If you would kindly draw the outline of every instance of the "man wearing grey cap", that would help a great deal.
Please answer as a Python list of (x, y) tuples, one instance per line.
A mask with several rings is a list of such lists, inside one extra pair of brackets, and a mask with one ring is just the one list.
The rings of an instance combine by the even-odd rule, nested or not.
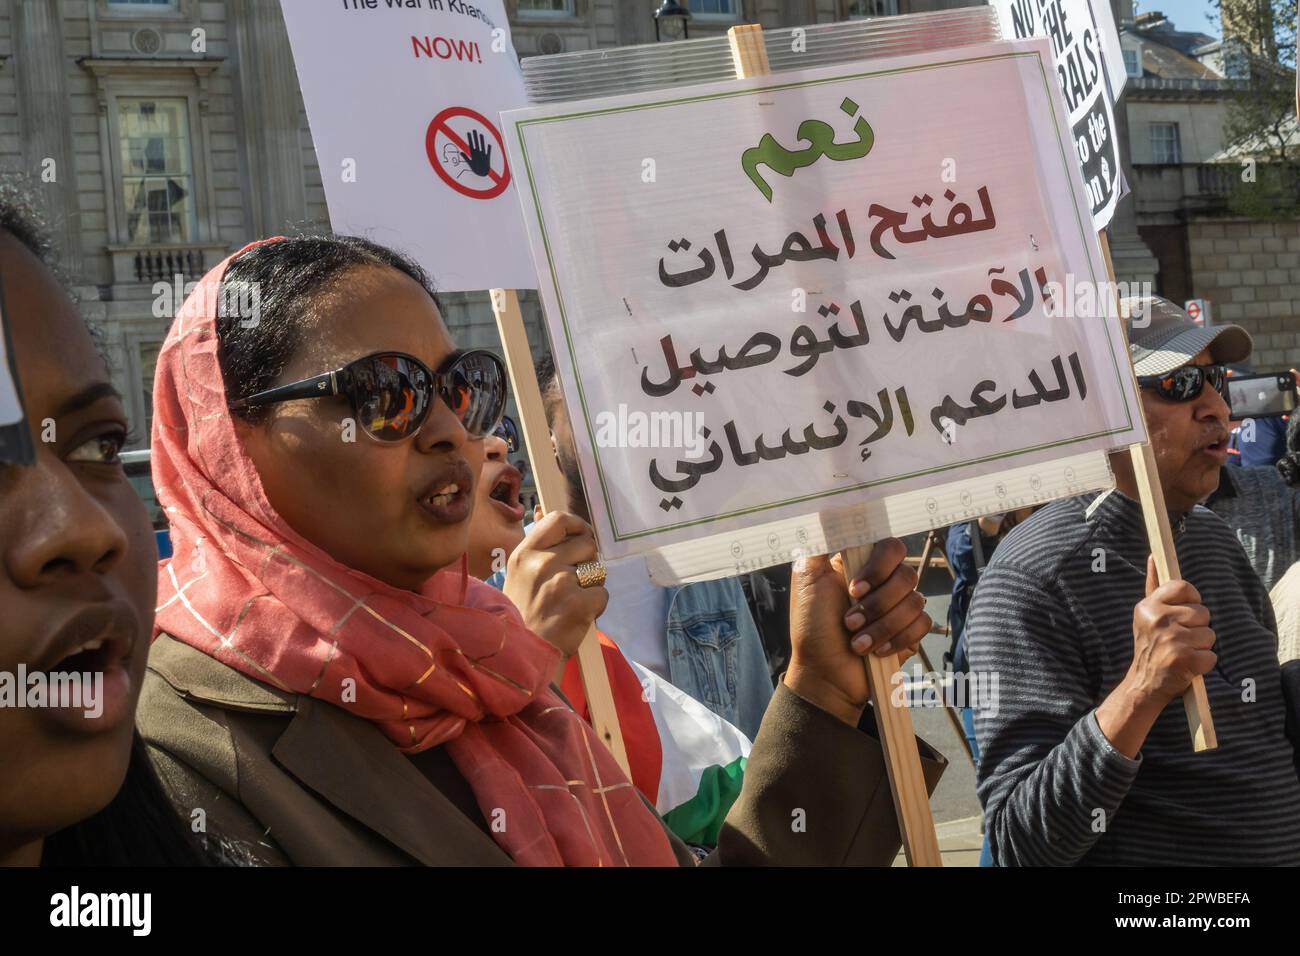
[[(997, 865), (1263, 865), (1300, 863), (1300, 789), (1276, 654), (1276, 630), (1268, 595), (1229, 527), (1198, 503), (1216, 489), (1227, 454), (1229, 409), (1224, 399), (1225, 363), (1243, 360), (1252, 348), (1248, 333), (1236, 326), (1200, 327), (1164, 298), (1123, 300), (1129, 324), (1130, 350), (1184, 579), (1157, 584), (1129, 454), (1112, 455), (1116, 490), (1053, 502), (1011, 533), (986, 568), (973, 598), (967, 625), (971, 671), (997, 674), (998, 707), (974, 711), (979, 750), (978, 786), (992, 855)], [(1181, 696), (1196, 675), (1204, 676), (1220, 746), (1214, 751), (1194, 753)]]

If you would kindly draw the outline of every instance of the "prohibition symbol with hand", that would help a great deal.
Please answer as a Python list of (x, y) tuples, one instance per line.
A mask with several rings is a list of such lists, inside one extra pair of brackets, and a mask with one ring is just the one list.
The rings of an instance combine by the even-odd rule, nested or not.
[(492, 146), (485, 143), (485, 138), (482, 133), (475, 131), (470, 131), (467, 137), (470, 148), (469, 156), (461, 151), (460, 156), (469, 166), (472, 172), (481, 177), (487, 176), (491, 167), (491, 156)]
[[(490, 199), (503, 193), (510, 181), (510, 173), (506, 159), (502, 137), (493, 124), (480, 114), (465, 107), (453, 107), (441, 111), (429, 124), (426, 134), (426, 151), (430, 162), (438, 176), (455, 191), (474, 199)], [(459, 119), (458, 129), (452, 127), (452, 119)], [(474, 125), (466, 129), (468, 119)], [(495, 155), (498, 168), (494, 168)]]

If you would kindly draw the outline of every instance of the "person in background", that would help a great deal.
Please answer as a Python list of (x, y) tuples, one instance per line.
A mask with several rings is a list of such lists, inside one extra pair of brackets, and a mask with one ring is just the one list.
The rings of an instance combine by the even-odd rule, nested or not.
[[(1034, 508), (1025, 508), (999, 515), (991, 515), (949, 526), (945, 543), (945, 553), (954, 577), (948, 612), (950, 649), (945, 655), (945, 661), (955, 674), (966, 674), (969, 670), (965, 625), (970, 603), (981, 573), (1001, 540), (1016, 526), (1032, 514)], [(978, 762), (979, 752), (974, 730), (972, 707), (961, 707), (962, 720), (974, 760)]]
[(520, 500), (520, 490), (523, 477), (520, 469), (510, 462), (508, 455), (519, 452), (517, 432), (512, 421), (503, 417), (502, 425), (484, 440), (485, 459), (476, 488), (476, 499), (470, 529), (468, 556), (470, 574), (500, 590), (505, 579), (506, 560), (524, 538), (525, 507)]
[(764, 568), (744, 575), (739, 578), (762, 642), (773, 684), (777, 684), (789, 662), (790, 655), (789, 614), (791, 565), (787, 563)]
[[(569, 644), (582, 635), (606, 607), (609, 594), (603, 586), (581, 587), (577, 579), (578, 566), (596, 560), (597, 552), (594, 536), (583, 522), (559, 511), (548, 517), (534, 512), (535, 522), (524, 524), (525, 511), (518, 499), (521, 474), (507, 456), (519, 448), (518, 432), (504, 425), (483, 439), (484, 462), (475, 486), (474, 507), (469, 521), (466, 557), (470, 574), (509, 596), (531, 630), (561, 650), (564, 656), (555, 673), (555, 682), (561, 685), (566, 671), (565, 662), (577, 649)], [(507, 573), (511, 557), (519, 552), (529, 558), (516, 562), (517, 572), (511, 578)], [(519, 548), (532, 532), (539, 532), (526, 549)]]
[[(1269, 415), (1251, 419), (1251, 425), (1247, 429), (1244, 422), (1233, 420), (1230, 424), (1232, 430), (1229, 444), (1227, 465), (1245, 468), (1272, 468), (1286, 452), (1285, 438), (1288, 424), (1288, 416)], [(1253, 375), (1253, 367), (1248, 363), (1238, 363), (1231, 368), (1230, 375)]]
[(1292, 487), (1300, 487), (1300, 415), (1292, 415), (1288, 423), (1285, 441), (1285, 451), (1282, 457), (1276, 462), (1276, 467), (1286, 483)]
[[(1230, 439), (1229, 456), (1216, 488), (1206, 499), (1205, 505), (1221, 517), (1233, 530), (1265, 587), (1271, 590), (1300, 555), (1300, 461), (1293, 449), (1295, 429), (1285, 416), (1264, 416), (1235, 426)], [(1236, 367), (1240, 373), (1250, 374), (1250, 367), (1244, 364)]]
[(1253, 432), (1248, 431), (1239, 424), (1234, 425), (1229, 452), (1228, 465), (1246, 468), (1261, 467), (1273, 467), (1285, 452), (1285, 437), (1288, 424), (1288, 416), (1274, 416), (1255, 418)]
[(79, 700), (68, 706), (0, 706), (0, 865), (36, 866), (200, 865), (210, 861), (175, 814), (148, 762), (134, 725), (155, 607), (156, 559), (149, 516), (125, 474), (120, 454), (128, 439), (126, 412), (89, 330), (49, 265), (49, 247), (21, 185), (0, 179), (0, 281), (13, 350), (8, 357), (35, 450), (34, 464), (0, 463), (0, 671), (25, 696), (37, 676), (53, 689), (53, 676), (79, 674), (90, 677)]
[[(700, 702), (750, 737), (756, 734), (773, 689), (764, 649), (739, 580), (730, 578), (662, 588), (651, 581), (644, 558), (636, 557), (608, 563), (605, 587), (612, 599), (596, 626), (616, 640), (625, 655)], [(552, 360), (548, 358), (538, 365), (538, 378), (558, 460), (568, 484), (570, 512), (590, 522), (569, 416)]]
[[(1267, 592), (1225, 522), (1198, 504), (1217, 486), (1226, 457), (1229, 411), (1223, 396), (1225, 363), (1246, 359), (1252, 344), (1239, 326), (1198, 327), (1173, 302), (1155, 297), (1122, 300), (1122, 313), (1130, 317), (1130, 351), (1183, 578), (1158, 583), (1130, 456), (1125, 451), (1111, 456), (1116, 489), (1052, 502), (1014, 530), (997, 549), (974, 593), (966, 629), (972, 673), (998, 674), (998, 708), (976, 708), (975, 726), (981, 754), (976, 780), (996, 865), (1300, 865), (1300, 790), (1293, 743), (1286, 737), (1288, 702), (1277, 657), (1277, 637)], [(1211, 753), (1195, 753), (1181, 697), (1196, 676), (1203, 676), (1219, 744)]]
[[(751, 741), (735, 727), (647, 669), (628, 660), (606, 634), (597, 634), (628, 760), (631, 780), (668, 826), (700, 856), (714, 847), (728, 812), (740, 794)], [(525, 623), (541, 636), (554, 639), (567, 656), (556, 681), (564, 696), (584, 720), (591, 721), (577, 655), (565, 645), (572, 635), (542, 614), (543, 603), (532, 600), (533, 592), (549, 583), (576, 581), (580, 565), (564, 559), (561, 546), (536, 550), (537, 536), (525, 536), (522, 508), (515, 510), (513, 495), (517, 494), (517, 472), (506, 459), (518, 444), (517, 434), (504, 427), (485, 440), (486, 459), (476, 487), (474, 511), (470, 519), (468, 560), (471, 573), (500, 589), (507, 590), (506, 564), (518, 549), (521, 553), (508, 589), (525, 613)], [(584, 634), (593, 624), (602, 604), (592, 603), (590, 619), (574, 628)]]
[[(1284, 665), (1291, 663), (1291, 676), (1294, 700), (1300, 701), (1300, 664), (1292, 663), (1300, 660), (1300, 564), (1292, 562), (1269, 592), (1277, 619), (1279, 640), (1278, 651), (1279, 661)], [(1300, 415), (1293, 414), (1287, 423), (1284, 455), (1276, 462), (1276, 470), (1288, 487), (1300, 493)], [(1296, 721), (1300, 725), (1300, 714)]]
[(1278, 645), (1277, 656), (1280, 666), (1284, 694), (1288, 702), (1286, 722), (1287, 734), (1295, 749), (1297, 774), (1300, 775), (1300, 563), (1293, 565), (1270, 592), (1270, 598), (1277, 620)]
[[(1032, 507), (998, 515), (992, 515), (953, 525), (949, 528), (945, 543), (945, 553), (954, 577), (948, 612), (950, 650), (945, 653), (945, 661), (955, 675), (966, 675), (969, 670), (965, 625), (971, 599), (980, 575), (1000, 540), (1033, 512)], [(969, 701), (959, 711), (972, 759), (977, 766), (979, 761), (979, 748), (974, 728), (974, 708)], [(979, 867), (994, 866), (987, 837), (982, 842)]]
[(1266, 589), (1271, 590), (1300, 556), (1300, 488), (1290, 487), (1277, 467), (1225, 467), (1220, 468), (1218, 485), (1204, 502), (1205, 506), (1219, 516), (1232, 530)]
[(1283, 664), (1300, 660), (1300, 564), (1294, 564), (1274, 587), (1270, 590), (1270, 598), (1277, 621), (1278, 643), (1278, 660)]

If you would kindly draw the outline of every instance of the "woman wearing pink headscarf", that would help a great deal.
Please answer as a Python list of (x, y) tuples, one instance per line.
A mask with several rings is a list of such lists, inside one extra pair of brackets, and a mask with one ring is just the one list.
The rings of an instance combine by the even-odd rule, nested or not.
[[(562, 654), (530, 630), (507, 598), (468, 576), (464, 555), (483, 443), (505, 407), (505, 372), (493, 355), (454, 348), (425, 273), (397, 253), (356, 238), (302, 238), (254, 243), (209, 273), (180, 311), (161, 352), (154, 392), (153, 478), (172, 525), (174, 556), (160, 566), (157, 621), (138, 720), (156, 767), (178, 809), (195, 827), (243, 849), (251, 863), (378, 864), (672, 865), (692, 859), (630, 785), (607, 750), (550, 685)], [(853, 607), (824, 558), (806, 563), (796, 659), (755, 743), (751, 765), (760, 767), (719, 843), (720, 862), (886, 862), (898, 844), (892, 818), (860, 831), (885, 786), (877, 742), (855, 729), (867, 699), (863, 668), (841, 618), (858, 613), (874, 638), (909, 647), (930, 629), (895, 541), (877, 549), (864, 574), (871, 592)], [(565, 515), (564, 568), (597, 557), (590, 527)], [(794, 806), (825, 814), (816, 838), (788, 835)], [(554, 600), (604, 601), (569, 574)]]

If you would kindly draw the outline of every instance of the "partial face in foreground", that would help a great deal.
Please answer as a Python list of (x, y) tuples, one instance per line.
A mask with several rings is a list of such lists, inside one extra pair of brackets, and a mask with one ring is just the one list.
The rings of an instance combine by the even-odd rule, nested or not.
[[(436, 572), (460, 559), (467, 549), (475, 483), (483, 461), (485, 442), (471, 438), (446, 403), (436, 399), (419, 433), (395, 444), (375, 441), (355, 422), (349, 400), (341, 396), (269, 405), (266, 419), (253, 424), (235, 417), (237, 431), (258, 472), (269, 502), (291, 527), (343, 565), (400, 588), (416, 590)], [(370, 265), (352, 269), (319, 298), (313, 328), (274, 385), (289, 384), (338, 368), (354, 360), (381, 351), (405, 352), (436, 370), (455, 347), (432, 299), (418, 283), (390, 266)]]
[(495, 435), (484, 439), (485, 459), (476, 487), (468, 550), (470, 574), (484, 580), (496, 572), (504, 569), (506, 560), (524, 538), (523, 523), (526, 514), (519, 500), (522, 475), (508, 460), (506, 441)]
[[(81, 706), (0, 707), (0, 861), (47, 835), (95, 814), (110, 802), (124, 780), (133, 733), (133, 718), (147, 655), (155, 605), (157, 556), (147, 512), (127, 479), (117, 455), (127, 438), (126, 412), (78, 311), (46, 267), (15, 239), (0, 232), (0, 270), (24, 403), (36, 446), (35, 466), (0, 465), (0, 671), (27, 701), (36, 683), (53, 689), (52, 674), (91, 674), (80, 692)], [(27, 681), (18, 684), (19, 665), (27, 669)], [(97, 699), (92, 707), (87, 704), (86, 690)]]
[[(1207, 383), (1197, 398), (1186, 403), (1164, 399), (1151, 389), (1141, 389), (1141, 396), (1167, 507), (1174, 512), (1186, 511), (1212, 493), (1218, 486), (1220, 468), (1226, 463), (1229, 432), (1229, 408), (1222, 396)], [(1213, 361), (1208, 349), (1198, 354), (1189, 365), (1211, 365)]]

